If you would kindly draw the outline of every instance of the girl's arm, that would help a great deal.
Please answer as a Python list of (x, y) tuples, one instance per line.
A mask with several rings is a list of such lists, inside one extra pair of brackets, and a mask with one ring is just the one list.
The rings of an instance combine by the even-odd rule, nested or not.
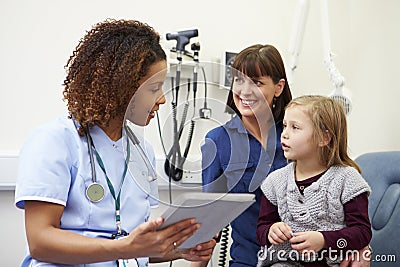
[(270, 227), (275, 223), (281, 221), (279, 215), (277, 206), (273, 205), (265, 196), (266, 195), (262, 194), (260, 206), (260, 210), (258, 220), (256, 234), (258, 242), (261, 246), (266, 246), (264, 245), (270, 246), (271, 244), (268, 239), (268, 235)]

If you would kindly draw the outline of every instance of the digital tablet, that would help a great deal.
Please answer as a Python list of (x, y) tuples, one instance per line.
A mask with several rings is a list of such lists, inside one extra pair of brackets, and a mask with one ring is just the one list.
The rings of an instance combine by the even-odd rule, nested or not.
[(201, 224), (201, 227), (189, 238), (178, 247), (183, 249), (188, 248), (192, 248), (199, 244), (210, 240), (233, 220), (255, 202), (255, 195), (242, 193), (216, 193), (194, 192), (187, 192), (181, 194), (165, 212), (161, 216), (164, 220), (163, 228), (180, 221), (189, 218), (196, 218), (196, 221)]

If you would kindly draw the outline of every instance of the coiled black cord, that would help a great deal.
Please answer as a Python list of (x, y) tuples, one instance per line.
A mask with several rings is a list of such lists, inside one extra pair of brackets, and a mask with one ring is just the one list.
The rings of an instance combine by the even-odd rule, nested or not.
[(193, 135), (195, 125), (195, 121), (193, 120), (191, 120), (191, 123), (189, 131), (188, 138), (186, 146), (184, 153), (184, 154), (183, 160), (182, 165), (186, 159), (190, 148)]
[(221, 267), (225, 267), (226, 265), (227, 256), (228, 250), (229, 230), (229, 226), (226, 226), (221, 232), (220, 249), (220, 253), (218, 262), (218, 266)]
[(183, 171), (181, 167), (183, 164), (180, 162), (182, 159), (179, 143), (179, 139), (180, 133), (178, 133), (178, 129), (177, 121), (176, 116), (177, 118), (177, 107), (175, 103), (172, 103), (172, 107), (173, 125), (174, 129), (173, 134), (173, 144), (171, 148), (171, 149), (166, 157), (166, 160), (164, 165), (164, 169), (166, 173), (171, 178), (175, 181), (179, 181), (181, 180), (183, 175)]

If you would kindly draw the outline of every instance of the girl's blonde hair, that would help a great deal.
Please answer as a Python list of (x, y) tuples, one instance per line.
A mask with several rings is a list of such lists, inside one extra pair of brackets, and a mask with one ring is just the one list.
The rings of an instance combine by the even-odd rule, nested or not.
[(347, 125), (346, 115), (342, 106), (336, 101), (330, 98), (324, 96), (310, 95), (294, 98), (287, 106), (286, 109), (296, 106), (301, 106), (305, 107), (310, 118), (313, 124), (314, 131), (313, 136), (315, 143), (325, 139), (328, 133), (330, 137), (330, 141), (327, 145), (320, 147), (320, 159), (325, 166), (330, 167), (333, 165), (350, 166), (356, 168), (361, 173), (360, 167), (348, 156)]

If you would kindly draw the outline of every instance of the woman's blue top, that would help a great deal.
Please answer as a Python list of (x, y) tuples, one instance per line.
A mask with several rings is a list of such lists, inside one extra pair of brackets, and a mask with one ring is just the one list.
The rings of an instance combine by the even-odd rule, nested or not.
[(209, 131), (206, 136), (205, 142), (201, 149), (202, 153), (202, 175), (203, 191), (210, 192), (254, 193), (257, 201), (246, 210), (231, 223), (233, 242), (230, 249), (231, 260), (229, 266), (256, 266), (257, 262), (257, 253), (260, 248), (256, 238), (256, 230), (261, 198), (262, 193), (259, 186), (269, 173), (286, 165), (287, 161), (284, 157), (280, 141), (280, 137), (282, 132), (282, 121), (278, 122), (269, 131), (266, 149), (264, 149), (259, 141), (246, 130), (239, 117), (235, 116), (225, 124)]

